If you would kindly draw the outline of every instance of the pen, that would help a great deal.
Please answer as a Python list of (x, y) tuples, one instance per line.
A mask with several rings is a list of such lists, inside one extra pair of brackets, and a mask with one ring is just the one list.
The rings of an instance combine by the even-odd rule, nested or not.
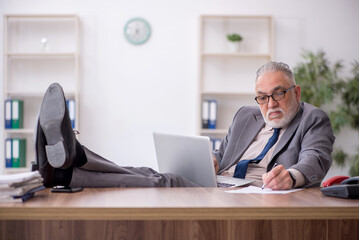
[[(279, 164), (275, 163), (272, 168), (273, 169)], [(262, 185), (262, 190), (265, 188), (265, 184)]]

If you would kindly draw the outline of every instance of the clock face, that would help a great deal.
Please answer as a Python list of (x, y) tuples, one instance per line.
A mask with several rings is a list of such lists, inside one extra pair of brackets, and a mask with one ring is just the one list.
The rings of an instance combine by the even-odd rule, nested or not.
[(141, 18), (133, 18), (127, 22), (124, 29), (124, 33), (126, 37), (126, 38), (130, 43), (138, 45), (144, 43), (150, 38), (151, 30), (150, 26), (147, 21)]

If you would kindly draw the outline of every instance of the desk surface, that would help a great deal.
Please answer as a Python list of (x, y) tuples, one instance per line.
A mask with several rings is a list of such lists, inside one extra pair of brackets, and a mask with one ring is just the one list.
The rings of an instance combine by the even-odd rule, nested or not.
[(227, 189), (219, 188), (87, 188), (81, 192), (69, 194), (65, 193), (51, 193), (49, 188), (37, 193), (34, 198), (24, 203), (14, 203), (0, 204), (0, 219), (31, 219), (35, 220), (42, 219), (52, 219), (77, 220), (86, 219), (99, 220), (103, 219), (112, 220), (152, 220), (161, 219), (176, 220), (201, 219), (205, 220), (216, 219), (323, 219), (359, 219), (359, 200), (334, 198), (323, 196), (318, 187), (297, 192), (281, 195), (239, 194), (225, 193)]

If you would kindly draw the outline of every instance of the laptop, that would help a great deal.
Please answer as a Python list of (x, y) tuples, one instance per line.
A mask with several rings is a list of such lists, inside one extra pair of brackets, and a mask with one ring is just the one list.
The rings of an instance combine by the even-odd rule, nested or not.
[(226, 187), (243, 186), (254, 182), (254, 180), (234, 178), (232, 177), (216, 176), (210, 146), (210, 141), (209, 137), (203, 136), (194, 136), (173, 134), (154, 132), (153, 135), (157, 159), (158, 167), (160, 173), (172, 173), (183, 177), (203, 187)]

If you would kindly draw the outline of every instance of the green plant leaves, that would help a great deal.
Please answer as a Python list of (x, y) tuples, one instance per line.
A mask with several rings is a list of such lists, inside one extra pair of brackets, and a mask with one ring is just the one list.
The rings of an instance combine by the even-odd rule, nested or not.
[[(332, 110), (328, 112), (334, 132), (338, 133), (342, 127), (349, 126), (356, 130), (359, 130), (359, 64), (356, 60), (352, 65), (352, 76), (347, 78), (341, 78), (340, 74), (343, 68), (342, 62), (338, 61), (331, 65), (328, 60), (323, 50), (319, 50), (316, 54), (307, 50), (302, 53), (303, 62), (297, 64), (293, 71), (297, 84), (301, 86), (301, 100), (321, 108), (325, 104), (332, 103), (334, 99), (339, 98), (341, 102), (337, 103), (336, 110)], [(349, 156), (341, 149), (336, 149), (333, 154), (333, 158), (339, 166), (344, 166), (346, 161), (351, 162), (350, 175), (355, 176), (359, 175), (359, 147), (355, 156)]]

